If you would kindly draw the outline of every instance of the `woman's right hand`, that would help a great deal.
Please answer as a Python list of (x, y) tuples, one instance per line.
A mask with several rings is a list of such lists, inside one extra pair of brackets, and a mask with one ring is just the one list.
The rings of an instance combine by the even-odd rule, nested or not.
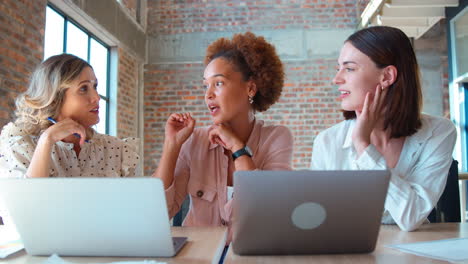
[(195, 125), (196, 121), (191, 115), (190, 113), (172, 113), (166, 123), (165, 129), (165, 133), (166, 141), (177, 146), (181, 146), (189, 137), (193, 132)]
[(86, 137), (86, 129), (80, 124), (69, 118), (60, 121), (46, 129), (40, 137), (44, 139), (51, 144), (53, 144), (64, 139), (68, 137), (77, 137), (72, 134), (76, 134), (80, 136), (79, 141), (80, 145), (84, 144)]
[(380, 84), (376, 87), (374, 95), (368, 92), (365, 99), (363, 106), (362, 111), (356, 111), (356, 123), (352, 135), (353, 143), (358, 154), (359, 157), (364, 151), (370, 143), (370, 139), (372, 132), (382, 120), (384, 111), (385, 110), (384, 101), (386, 95), (387, 89), (383, 87)]

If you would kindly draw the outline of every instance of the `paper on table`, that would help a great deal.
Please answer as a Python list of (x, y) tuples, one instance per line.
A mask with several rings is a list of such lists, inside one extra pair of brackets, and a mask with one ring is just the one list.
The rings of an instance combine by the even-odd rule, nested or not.
[(11, 240), (13, 241), (8, 241), (1, 243), (0, 244), (0, 258), (5, 258), (10, 255), (18, 251), (23, 249), (24, 247), (20, 240)]
[[(141, 261), (123, 261), (107, 263), (105, 264), (166, 264), (166, 262), (159, 262), (152, 260), (145, 260)], [(46, 260), (43, 264), (74, 264), (73, 262), (69, 262), (64, 260), (58, 256), (59, 255), (54, 254)], [(100, 263), (95, 263), (98, 264)]]
[(1, 214), (5, 225), (0, 225), (0, 259), (5, 258), (10, 255), (18, 251), (23, 249), (24, 247), (17, 232), (15, 227), (8, 214), (2, 205), (2, 201), (0, 199), (0, 216)]
[(453, 262), (462, 261), (468, 260), (468, 238), (453, 238), (455, 239), (450, 239), (430, 241), (413, 243), (404, 244), (388, 245), (387, 247), (393, 248), (409, 253), (417, 255), (441, 260)]

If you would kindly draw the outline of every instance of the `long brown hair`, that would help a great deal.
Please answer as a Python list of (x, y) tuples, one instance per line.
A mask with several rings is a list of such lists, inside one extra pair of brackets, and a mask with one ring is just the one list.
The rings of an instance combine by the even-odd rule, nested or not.
[[(360, 30), (351, 35), (345, 42), (348, 42), (371, 59), (375, 63), (377, 67), (381, 69), (391, 65), (395, 66), (397, 70), (397, 77), (395, 81), (389, 88), (384, 103), (386, 107), (384, 115), (384, 130), (390, 130), (390, 138), (396, 138), (413, 135), (421, 126), (421, 119), (422, 97), (419, 68), (415, 54), (409, 38), (400, 30), (396, 28), (384, 26), (376, 26)], [(342, 111), (345, 119), (353, 119), (357, 116), (354, 111)]]

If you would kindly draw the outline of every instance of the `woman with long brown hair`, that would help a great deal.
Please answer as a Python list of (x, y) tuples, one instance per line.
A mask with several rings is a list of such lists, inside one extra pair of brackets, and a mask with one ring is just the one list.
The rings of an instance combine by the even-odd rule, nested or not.
[(379, 26), (364, 29), (352, 34), (345, 42), (338, 60), (338, 69), (333, 81), (338, 87), (342, 101), (341, 105), (346, 120), (320, 133), (315, 140), (312, 157), (311, 170), (374, 170), (387, 169), (392, 172), (382, 222), (390, 224), (395, 223), (402, 229), (409, 231), (416, 229), (424, 222), (443, 192), (452, 159), (452, 153), (456, 138), (456, 129), (449, 119), (421, 114), (422, 96), (418, 65), (410, 40), (401, 30), (390, 27)]

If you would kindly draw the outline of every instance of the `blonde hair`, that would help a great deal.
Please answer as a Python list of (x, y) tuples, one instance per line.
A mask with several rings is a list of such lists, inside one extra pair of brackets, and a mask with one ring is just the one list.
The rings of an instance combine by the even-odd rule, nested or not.
[(28, 134), (37, 135), (53, 124), (46, 119), (49, 117), (56, 118), (59, 114), (62, 106), (65, 93), (73, 81), (77, 78), (84, 68), (89, 67), (92, 69), (91, 65), (82, 59), (73, 55), (67, 54), (61, 54), (49, 58), (40, 64), (36, 69), (32, 75), (29, 87), (24, 93), (20, 94), (16, 100), (16, 112), (15, 110), (16, 119), (14, 123), (22, 128)]

